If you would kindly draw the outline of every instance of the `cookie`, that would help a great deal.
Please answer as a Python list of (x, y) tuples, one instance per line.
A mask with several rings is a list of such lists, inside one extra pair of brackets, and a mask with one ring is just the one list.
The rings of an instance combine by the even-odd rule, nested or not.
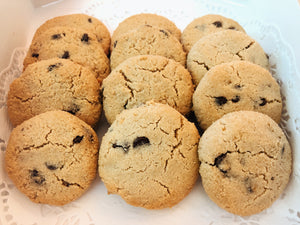
[(198, 175), (199, 162), (197, 155), (197, 149), (199, 138), (199, 134), (193, 123), (188, 122), (188, 120), (177, 111), (171, 107), (165, 104), (157, 103), (152, 102), (140, 107), (123, 111), (117, 117), (103, 138), (99, 153), (99, 174), (107, 189), (108, 193), (113, 194), (118, 194), (129, 204), (150, 209), (157, 209), (171, 207), (180, 202), (192, 189), (197, 179)]
[(232, 213), (242, 216), (247, 216), (258, 213), (271, 206), (276, 199), (281, 195), (288, 183), (292, 168), (292, 155), (289, 143), (283, 132), (277, 124), (268, 116), (264, 114), (252, 111), (240, 111), (227, 114), (210, 126), (204, 133), (200, 140), (198, 150), (200, 162), (200, 173), (204, 189), (210, 198), (220, 207)]
[(162, 29), (167, 31), (173, 35), (174, 35), (179, 41), (181, 36), (181, 32), (174, 23), (167, 18), (163, 16), (155, 14), (147, 13), (140, 13), (142, 14), (137, 14), (129, 17), (122, 21), (114, 31), (111, 40), (112, 38), (111, 45), (111, 49), (113, 49), (114, 42), (122, 35), (127, 32), (131, 30), (133, 30), (142, 25), (149, 25), (161, 28)]
[(35, 38), (31, 44), (23, 63), (24, 65), (24, 69), (30, 64), (38, 61), (57, 57), (60, 58), (69, 59), (72, 61), (87, 67), (96, 73), (97, 78), (100, 82), (108, 75), (110, 71), (109, 64), (109, 60), (103, 50), (95, 35), (87, 32), (78, 28), (62, 27), (53, 27), (48, 29), (44, 32)]
[(93, 33), (96, 37), (98, 41), (101, 45), (105, 53), (107, 54), (109, 53), (110, 43), (111, 39), (109, 30), (107, 28), (101, 21), (94, 17), (84, 14), (71, 14), (67, 15), (59, 16), (48, 20), (39, 27), (36, 31), (33, 39), (40, 35), (48, 29), (54, 27), (58, 26), (69, 27), (80, 28), (85, 30), (89, 33)]
[(181, 44), (178, 39), (177, 39), (166, 30), (148, 25), (142, 25), (136, 29), (128, 32), (120, 36), (114, 43), (113, 49), (111, 55), (110, 61), (111, 69), (113, 69), (122, 62), (126, 59), (133, 56), (142, 55), (160, 55), (174, 60), (180, 63), (185, 66), (186, 60), (186, 55)]
[(181, 43), (183, 44), (184, 50), (188, 53), (192, 47), (198, 40), (206, 35), (224, 30), (228, 29), (240, 31), (245, 33), (245, 31), (241, 25), (237, 22), (232, 19), (225, 17), (221, 15), (211, 14), (209, 14), (195, 19), (189, 24), (186, 27), (183, 31), (181, 37)]
[(207, 35), (202, 38), (194, 44), (187, 57), (187, 67), (191, 74), (192, 75), (194, 84), (197, 85), (200, 81), (206, 72), (214, 66), (222, 63), (229, 62), (237, 60), (243, 60), (250, 61), (263, 67), (267, 69), (269, 68), (268, 58), (264, 51), (257, 41), (256, 41), (246, 34), (242, 32), (233, 30), (226, 30)]
[(94, 73), (88, 69), (67, 59), (54, 58), (52, 59), (39, 61), (28, 66), (19, 78), (15, 79), (10, 86), (7, 102), (9, 118), (14, 126), (21, 124), (24, 121), (34, 116), (47, 111), (56, 110), (63, 110), (75, 115), (93, 127), (99, 119), (101, 111), (100, 96), (100, 85), (96, 78)]
[(265, 113), (278, 123), (280, 122), (282, 109), (282, 100), (280, 92), (280, 87), (276, 81), (268, 71), (262, 67), (247, 61), (234, 61), (229, 63), (224, 63), (216, 66), (209, 70), (202, 79), (195, 91), (193, 97), (193, 109), (201, 128), (206, 129), (215, 121), (227, 113), (242, 110), (250, 110)]
[(152, 100), (170, 105), (184, 115), (191, 111), (192, 103), (192, 97), (194, 89), (191, 77), (189, 73), (180, 63), (162, 56), (154, 55), (144, 55), (140, 56), (135, 56), (126, 60), (113, 70), (107, 78), (103, 82), (103, 108), (107, 119), (109, 123), (113, 122), (118, 114), (125, 109), (137, 107), (148, 101)]
[(97, 135), (91, 127), (78, 118), (66, 112), (60, 111), (48, 111), (48, 112), (40, 114), (30, 119), (13, 129), (9, 139), (5, 155), (5, 168), (9, 176), (17, 188), (33, 202), (55, 205), (64, 205), (78, 198), (87, 190), (94, 179), (97, 171), (98, 149), (99, 145)]

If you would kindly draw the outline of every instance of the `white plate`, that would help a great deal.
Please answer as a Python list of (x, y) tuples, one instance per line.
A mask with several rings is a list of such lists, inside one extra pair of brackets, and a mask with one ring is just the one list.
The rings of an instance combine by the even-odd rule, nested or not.
[[(1, 15), (5, 20), (5, 27), (6, 31), (0, 35), (1, 41), (11, 40), (1, 47), (0, 58), (0, 69), (9, 66), (0, 73), (0, 224), (23, 225), (53, 224), (58, 225), (81, 224), (85, 225), (104, 224), (173, 224), (233, 224), (246, 225), (269, 224), (300, 224), (300, 105), (300, 76), (299, 72), (300, 52), (299, 38), (300, 34), (300, 8), (297, 0), (275, 1), (226, 0), (214, 1), (204, 0), (164, 1), (160, 0), (142, 1), (124, 1), (120, 0), (104, 1), (91, 0), (87, 1), (72, 0), (59, 1), (45, 5), (50, 0), (36, 1), (25, 1), (12, 0), (0, 2), (0, 8), (5, 10)], [(216, 13), (235, 19), (244, 27), (247, 33), (259, 42), (270, 57), (272, 72), (280, 84), (284, 101), (283, 119), (281, 125), (284, 129), (293, 148), (294, 164), (293, 173), (289, 185), (279, 199), (269, 208), (259, 214), (247, 217), (242, 217), (231, 214), (216, 206), (206, 195), (199, 180), (193, 190), (182, 202), (170, 209), (156, 210), (148, 210), (127, 205), (118, 195), (107, 195), (105, 186), (98, 177), (87, 192), (79, 199), (63, 207), (58, 207), (32, 203), (28, 198), (18, 191), (6, 175), (3, 168), (3, 160), (6, 146), (12, 127), (7, 116), (6, 100), (9, 84), (22, 72), (22, 62), (34, 32), (37, 27), (47, 19), (55, 16), (75, 12), (82, 12), (96, 17), (103, 21), (112, 32), (122, 20), (131, 15), (143, 12), (156, 13), (165, 16), (174, 22), (182, 30), (195, 18), (210, 13)], [(98, 127), (99, 140), (109, 125), (105, 124)], [(10, 63), (7, 56), (7, 51), (11, 56)], [(13, 13), (12, 9), (19, 13)], [(11, 17), (11, 21), (6, 19)]]

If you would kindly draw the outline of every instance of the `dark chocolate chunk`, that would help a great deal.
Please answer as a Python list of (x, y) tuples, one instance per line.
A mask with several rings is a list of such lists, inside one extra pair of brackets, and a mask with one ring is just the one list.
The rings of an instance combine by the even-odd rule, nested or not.
[(82, 42), (87, 42), (88, 44), (89, 38), (89, 37), (87, 33), (84, 33), (81, 39)]
[(61, 57), (61, 58), (66, 59), (68, 59), (70, 57), (69, 52), (70, 51), (64, 51), (64, 53)]
[(133, 144), (133, 148), (135, 148), (142, 145), (150, 144), (150, 142), (148, 138), (143, 136), (142, 137), (138, 137), (134, 140)]
[(227, 101), (226, 97), (220, 96), (218, 97), (214, 97), (215, 99), (215, 103), (219, 105), (220, 106), (221, 106), (227, 103), (228, 99)]
[(219, 166), (225, 158), (227, 153), (222, 153), (222, 154), (215, 158), (214, 165), (223, 173), (227, 173), (227, 171), (221, 169)]
[(273, 177), (271, 177), (272, 182), (275, 178)]
[(77, 135), (73, 140), (73, 144), (76, 144), (81, 142), (84, 136), (79, 136)]
[(241, 89), (243, 87), (239, 84), (235, 84), (234, 87), (236, 89)]
[(283, 155), (285, 150), (285, 146), (283, 146), (281, 150), (281, 155)]
[(231, 100), (233, 103), (235, 103), (239, 102), (240, 98), (239, 96), (234, 96), (236, 97)]
[(48, 72), (52, 71), (54, 68), (57, 68), (61, 66), (63, 64), (59, 63), (55, 63), (57, 64), (49, 65), (48, 68)]
[(45, 180), (44, 176), (40, 174), (38, 170), (34, 169), (33, 170), (29, 170), (30, 176), (35, 183), (40, 185), (44, 183), (45, 181)]
[(37, 53), (32, 53), (32, 57), (38, 58), (39, 56), (39, 54)]
[(247, 188), (248, 193), (253, 193), (254, 191), (251, 183), (251, 179), (248, 177), (247, 177), (244, 182), (245, 182), (246, 190)]
[(114, 49), (116, 46), (118, 41), (116, 40), (113, 45)]
[(46, 162), (45, 164), (48, 169), (51, 170), (56, 170), (58, 167), (57, 166)]
[(262, 106), (266, 105), (267, 101), (266, 99), (261, 97), (260, 99), (261, 101), (259, 104), (259, 106)]
[(50, 37), (54, 40), (57, 39), (59, 39), (61, 38), (61, 34), (55, 34)]
[(215, 25), (217, 27), (222, 27), (222, 22), (220, 21), (216, 21), (211, 24)]
[(88, 22), (91, 23), (92, 23), (92, 19), (90, 18), (88, 18)]
[(266, 52), (265, 54), (267, 58), (268, 60), (269, 58), (269, 56)]
[(162, 29), (158, 30), (164, 34), (164, 35), (168, 37), (170, 35), (164, 30)]
[(231, 26), (227, 28), (230, 29), (234, 30), (237, 29), (233, 26)]
[(115, 143), (111, 146), (114, 148), (122, 148), (125, 153), (127, 153), (130, 147), (128, 144), (120, 145)]
[(74, 104), (72, 104), (67, 110), (63, 110), (70, 113), (73, 115), (75, 115), (80, 109), (78, 105)]

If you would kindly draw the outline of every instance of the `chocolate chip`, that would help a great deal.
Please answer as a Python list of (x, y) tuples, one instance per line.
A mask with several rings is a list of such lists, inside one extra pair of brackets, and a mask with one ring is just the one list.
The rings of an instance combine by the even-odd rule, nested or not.
[(220, 21), (216, 21), (211, 24), (215, 25), (217, 27), (222, 27), (222, 22)]
[(259, 106), (262, 106), (266, 105), (267, 101), (266, 99), (261, 97), (260, 99), (261, 101), (259, 104)]
[(272, 182), (275, 178), (273, 177), (271, 177)]
[(111, 146), (114, 148), (122, 148), (125, 153), (127, 153), (130, 147), (128, 144), (120, 145), (115, 143)]
[(88, 43), (89, 39), (89, 37), (87, 33), (84, 33), (81, 39), (82, 42), (84, 42)]
[(218, 97), (214, 97), (215, 99), (215, 103), (219, 105), (220, 106), (221, 106), (227, 103), (228, 99), (227, 101), (226, 97), (220, 96)]
[(239, 102), (240, 98), (239, 96), (234, 96), (236, 97), (231, 100), (233, 103), (235, 103)]
[(236, 89), (241, 89), (243, 87), (239, 84), (235, 84), (234, 87)]
[(135, 148), (142, 145), (150, 144), (150, 142), (148, 138), (143, 136), (139, 137), (137, 137), (133, 142), (133, 148)]
[(39, 56), (39, 54), (37, 53), (32, 53), (32, 57), (38, 58)]
[(76, 144), (81, 142), (84, 136), (76, 136), (73, 140), (73, 144)]
[(61, 38), (61, 34), (55, 34), (50, 37), (54, 40), (59, 39)]
[(35, 183), (40, 185), (44, 183), (45, 181), (45, 180), (44, 176), (41, 175), (38, 170), (34, 169), (33, 170), (29, 170), (30, 176), (33, 180)]
[(45, 164), (48, 169), (51, 170), (56, 170), (58, 167), (52, 164), (46, 162)]
[(88, 18), (88, 22), (91, 23), (92, 23), (92, 19), (90, 18)]
[(113, 45), (114, 49), (116, 46), (118, 41), (116, 40)]
[(234, 30), (237, 29), (233, 26), (231, 26), (227, 28), (230, 29)]
[(214, 165), (223, 173), (227, 173), (227, 171), (221, 169), (219, 166), (225, 158), (227, 153), (222, 153), (222, 154), (215, 158)]
[(248, 176), (244, 181), (246, 188), (248, 193), (253, 193), (254, 192), (251, 182), (251, 180)]
[(269, 55), (265, 53), (265, 54), (267, 58), (268, 59), (269, 59)]
[(70, 51), (64, 51), (64, 53), (61, 57), (61, 58), (66, 59), (68, 59), (70, 57), (69, 52)]
[(48, 72), (52, 71), (54, 68), (57, 68), (61, 66), (63, 64), (59, 63), (55, 63), (57, 64), (49, 65), (48, 68)]
[(164, 35), (168, 37), (170, 35), (164, 30), (162, 29), (158, 30), (164, 34)]
[(80, 109), (78, 105), (74, 104), (72, 104), (67, 110), (63, 110), (70, 113), (73, 115), (75, 115)]

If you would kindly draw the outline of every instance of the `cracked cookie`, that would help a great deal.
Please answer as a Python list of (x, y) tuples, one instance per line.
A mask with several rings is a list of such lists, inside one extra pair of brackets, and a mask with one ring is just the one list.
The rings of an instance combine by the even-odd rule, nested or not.
[(5, 156), (5, 168), (8, 175), (19, 190), (27, 196), (32, 202), (56, 205), (64, 205), (80, 197), (89, 187), (96, 175), (97, 169), (98, 151), (99, 145), (97, 135), (91, 127), (78, 118), (66, 112), (60, 111), (50, 111), (38, 115), (24, 122), (12, 130), (8, 143)]
[(269, 70), (269, 64), (268, 57), (262, 48), (259, 43), (246, 34), (242, 32), (233, 30), (226, 30), (210, 34), (203, 37), (195, 43), (188, 54), (187, 59), (187, 67), (191, 74), (195, 85), (199, 85), (198, 84), (206, 72), (214, 66), (222, 63), (240, 60), (250, 61), (263, 67)]
[(59, 16), (48, 20), (44, 23), (36, 30), (33, 40), (47, 30), (47, 29), (58, 26), (69, 27), (80, 28), (85, 30), (96, 35), (98, 41), (101, 45), (105, 53), (107, 54), (109, 53), (110, 43), (111, 38), (110, 37), (110, 33), (107, 28), (101, 21), (94, 17), (84, 14), (71, 14), (67, 15)]
[(279, 85), (272, 76), (269, 71), (260, 66), (247, 61), (234, 61), (229, 63), (225, 63), (215, 66), (206, 73), (197, 87), (193, 96), (193, 109), (201, 128), (206, 129), (216, 120), (220, 118), (227, 113), (242, 110), (250, 110), (260, 112), (266, 114), (278, 123), (281, 121), (282, 102)]
[(99, 153), (99, 174), (107, 189), (108, 193), (114, 194), (118, 194), (129, 204), (150, 209), (155, 209), (171, 207), (180, 202), (192, 189), (198, 177), (199, 163), (197, 153), (197, 149), (199, 138), (198, 132), (194, 124), (190, 122), (176, 110), (165, 104), (149, 102), (147, 104), (136, 108), (122, 111), (110, 127), (104, 137), (103, 137)]
[(183, 44), (184, 50), (188, 53), (192, 47), (198, 40), (206, 35), (228, 29), (240, 31), (245, 33), (245, 31), (241, 25), (237, 22), (232, 19), (225, 17), (221, 15), (211, 14), (209, 14), (195, 19), (189, 24), (187, 26), (183, 31), (181, 37), (181, 43)]
[(24, 65), (24, 69), (30, 64), (37, 61), (53, 58), (59, 58), (68, 59), (74, 62), (87, 67), (96, 73), (96, 77), (100, 83), (110, 72), (109, 64), (109, 60), (103, 50), (101, 45), (94, 34), (78, 28), (64, 27), (60, 27), (56, 26), (48, 29), (35, 38), (31, 44), (23, 63)]
[(24, 71), (19, 78), (15, 79), (10, 86), (7, 102), (8, 114), (11, 121), (14, 126), (21, 124), (24, 121), (34, 116), (47, 111), (56, 110), (63, 110), (75, 115), (93, 127), (99, 119), (101, 112), (101, 104), (99, 99), (100, 85), (93, 72), (86, 68), (69, 60), (65, 59), (54, 58), (47, 60), (43, 60), (29, 65)]
[(199, 143), (198, 151), (200, 162), (200, 173), (204, 189), (210, 198), (220, 207), (231, 213), (243, 216), (247, 216), (258, 213), (271, 206), (284, 190), (289, 180), (292, 168), (292, 155), (290, 146), (287, 139), (278, 124), (268, 116), (264, 114), (252, 111), (239, 111), (226, 114), (210, 126), (204, 133)]
[(113, 45), (114, 43), (118, 38), (118, 37), (131, 30), (133, 30), (142, 25), (149, 25), (162, 28), (162, 29), (166, 30), (176, 37), (179, 41), (180, 40), (181, 32), (174, 23), (167, 18), (166, 17), (155, 14), (147, 13), (140, 13), (142, 14), (137, 14), (129, 17), (122, 21), (114, 31), (112, 36), (111, 49), (113, 49)]
[(129, 58), (122, 63), (110, 73), (110, 74), (103, 82), (102, 88), (103, 94), (103, 107), (105, 115), (109, 123), (113, 122), (118, 114), (125, 109), (137, 107), (148, 101), (152, 100), (170, 105), (184, 115), (191, 111), (192, 103), (192, 97), (194, 89), (190, 73), (179, 63), (173, 60), (157, 55), (143, 55)]
[(114, 42), (110, 60), (111, 69), (113, 69), (122, 62), (129, 58), (133, 56), (142, 55), (160, 55), (174, 60), (180, 63), (185, 67), (186, 59), (186, 55), (181, 44), (179, 40), (168, 31), (161, 28), (156, 27), (149, 25), (142, 25), (135, 29), (121, 35)]

